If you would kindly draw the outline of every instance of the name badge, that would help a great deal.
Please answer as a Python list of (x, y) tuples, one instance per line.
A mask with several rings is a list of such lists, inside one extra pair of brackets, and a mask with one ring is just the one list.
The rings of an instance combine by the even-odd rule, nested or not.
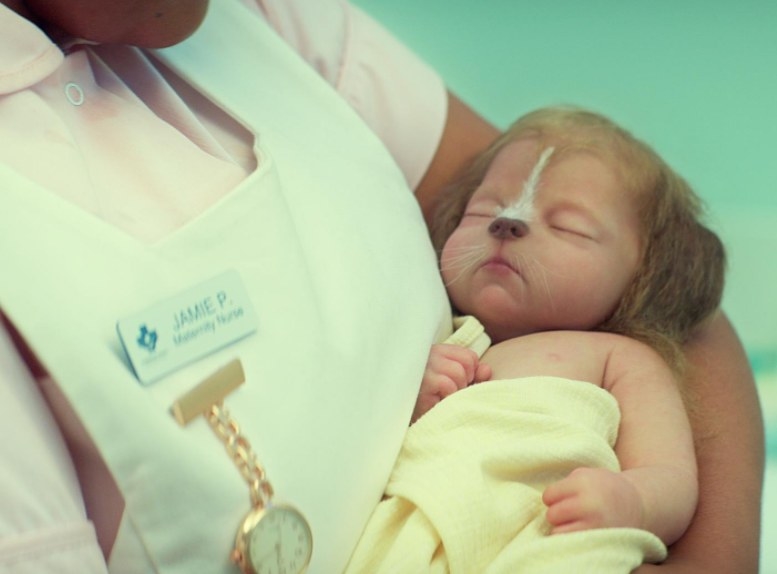
[(186, 291), (157, 303), (150, 307), (131, 316), (117, 321), (117, 332), (135, 373), (141, 383), (149, 384), (185, 365), (222, 348), (254, 332), (257, 327), (257, 318), (238, 272), (229, 271)]

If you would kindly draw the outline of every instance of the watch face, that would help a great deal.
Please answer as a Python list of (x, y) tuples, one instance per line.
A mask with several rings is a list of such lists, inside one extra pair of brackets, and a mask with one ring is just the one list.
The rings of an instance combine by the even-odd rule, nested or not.
[(295, 509), (287, 506), (270, 506), (264, 510), (260, 519), (247, 535), (247, 552), (250, 563), (256, 574), (297, 574), (305, 571), (312, 553), (312, 535), (306, 519)]

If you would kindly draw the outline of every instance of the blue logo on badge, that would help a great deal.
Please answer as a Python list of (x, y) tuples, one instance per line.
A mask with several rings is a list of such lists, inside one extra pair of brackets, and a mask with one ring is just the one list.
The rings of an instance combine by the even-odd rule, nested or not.
[(156, 330), (149, 330), (144, 323), (140, 328), (138, 337), (137, 342), (139, 346), (146, 349), (150, 352), (154, 352), (158, 338)]

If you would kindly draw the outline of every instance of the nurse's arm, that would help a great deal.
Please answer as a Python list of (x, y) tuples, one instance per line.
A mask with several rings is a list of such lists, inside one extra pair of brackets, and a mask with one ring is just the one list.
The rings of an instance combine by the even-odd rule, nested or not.
[(741, 344), (728, 320), (721, 314), (687, 346), (687, 355), (694, 370), (690, 384), (698, 410), (691, 419), (695, 437), (700, 486), (698, 508), (692, 524), (680, 540), (671, 547), (668, 560), (661, 566), (643, 566), (635, 572), (641, 573), (672, 574), (709, 572), (732, 573), (758, 572), (760, 529), (760, 512), (765, 458), (763, 421), (753, 376)]

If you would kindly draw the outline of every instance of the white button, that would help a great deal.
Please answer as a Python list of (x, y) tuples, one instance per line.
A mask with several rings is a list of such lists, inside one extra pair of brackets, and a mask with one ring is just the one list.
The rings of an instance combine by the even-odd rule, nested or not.
[(82, 89), (77, 83), (70, 82), (65, 85), (64, 90), (65, 95), (67, 99), (71, 104), (75, 106), (79, 106), (83, 104), (85, 99), (84, 93)]

